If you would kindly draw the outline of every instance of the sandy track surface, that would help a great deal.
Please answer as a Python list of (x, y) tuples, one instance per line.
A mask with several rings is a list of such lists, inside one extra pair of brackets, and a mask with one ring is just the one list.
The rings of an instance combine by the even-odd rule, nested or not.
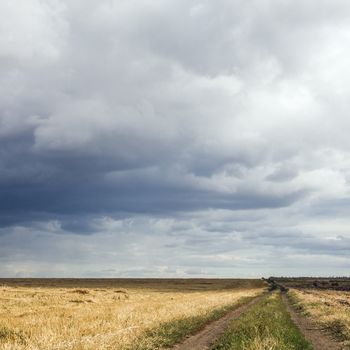
[(257, 297), (251, 301), (247, 303), (228, 313), (224, 316), (218, 320), (211, 322), (206, 325), (204, 329), (194, 335), (189, 337), (182, 343), (178, 344), (171, 348), (173, 350), (208, 350), (214, 343), (225, 331), (232, 320), (238, 317), (244, 313), (253, 305), (259, 301), (266, 296), (266, 292), (264, 294)]
[(349, 349), (344, 347), (338, 342), (333, 339), (320, 328), (313, 322), (308, 318), (295, 311), (292, 306), (285, 293), (282, 293), (282, 298), (293, 321), (298, 327), (305, 337), (312, 345), (315, 350), (342, 350)]

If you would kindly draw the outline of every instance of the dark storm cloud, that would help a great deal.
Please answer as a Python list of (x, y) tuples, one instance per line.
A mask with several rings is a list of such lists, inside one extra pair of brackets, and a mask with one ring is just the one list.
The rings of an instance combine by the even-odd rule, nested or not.
[[(303, 252), (344, 257), (349, 237), (346, 210), (349, 201), (350, 153), (348, 108), (350, 81), (348, 66), (350, 28), (348, 21), (350, 6), (347, 1), (227, 1), (192, 0), (168, 1), (98, 1), (29, 0), (5, 2), (0, 5), (1, 22), (0, 37), (0, 225), (1, 255), (6, 261), (5, 274), (14, 269), (20, 274), (45, 274), (54, 260), (57, 265), (56, 273), (64, 275), (76, 261), (76, 274), (117, 274), (156, 271), (160, 274), (227, 274), (232, 261), (247, 274), (263, 263), (273, 268), (274, 251), (284, 248), (291, 254)], [(150, 259), (143, 248), (154, 245), (154, 231), (163, 238), (156, 247), (168, 253), (173, 249), (181, 250), (176, 263), (160, 252)], [(325, 231), (315, 218), (332, 223), (335, 215), (341, 222), (334, 223), (336, 232)], [(103, 238), (114, 247), (122, 237), (125, 242), (113, 253), (107, 244), (96, 242)], [(100, 270), (84, 265), (86, 255), (92, 255)], [(98, 251), (109, 252), (105, 264)], [(66, 251), (69, 257), (66, 266), (62, 261)], [(86, 235), (89, 245), (83, 244), (81, 235)], [(135, 269), (125, 268), (131, 259)], [(36, 256), (47, 263), (40, 266)], [(345, 266), (348, 262), (338, 260), (339, 266)], [(52, 253), (56, 245), (58, 250), (57, 257)], [(195, 251), (200, 246), (204, 256)], [(26, 234), (28, 239), (18, 242)]]

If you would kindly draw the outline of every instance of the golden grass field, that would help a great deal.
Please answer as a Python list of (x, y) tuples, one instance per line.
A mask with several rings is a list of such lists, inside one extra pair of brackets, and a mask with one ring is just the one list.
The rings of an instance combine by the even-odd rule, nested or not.
[(239, 302), (245, 297), (252, 297), (262, 292), (265, 286), (261, 281), (254, 280), (129, 280), (0, 280), (0, 348), (4, 350), (17, 349), (61, 350), (65, 349), (80, 350), (112, 349), (116, 350), (127, 349), (159, 349), (161, 344), (170, 344), (184, 336), (186, 332), (194, 331), (214, 316), (213, 310), (217, 311)]
[(350, 292), (346, 291), (322, 290), (312, 289), (298, 290), (294, 289), (289, 292), (292, 298), (297, 301), (299, 306), (304, 312), (310, 316), (319, 324), (324, 328), (328, 329), (336, 338), (342, 341), (344, 346), (350, 347)]

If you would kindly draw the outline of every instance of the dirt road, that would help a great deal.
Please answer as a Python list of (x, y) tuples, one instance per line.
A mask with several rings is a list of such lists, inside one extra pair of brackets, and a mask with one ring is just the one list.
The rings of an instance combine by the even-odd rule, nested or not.
[(293, 321), (298, 327), (305, 337), (313, 346), (314, 350), (342, 350), (349, 349), (344, 347), (338, 342), (333, 339), (327, 334), (318, 327), (308, 318), (300, 314), (294, 310), (288, 298), (285, 293), (282, 293), (282, 298), (285, 303), (287, 309), (290, 314)]
[(229, 312), (223, 317), (206, 325), (205, 328), (196, 334), (188, 338), (182, 343), (178, 344), (171, 348), (173, 350), (206, 350), (210, 348), (219, 337), (219, 336), (223, 334), (232, 320), (238, 317), (249, 309), (253, 305), (259, 301), (267, 295), (265, 294), (257, 297), (248, 303), (241, 306), (234, 310)]
[[(248, 310), (251, 306), (255, 304), (263, 298), (267, 296), (265, 292), (264, 294), (257, 297), (248, 303), (243, 305), (228, 313), (223, 317), (216, 321), (211, 322), (205, 326), (205, 328), (196, 334), (189, 337), (183, 342), (172, 347), (171, 350), (208, 350), (214, 343), (225, 331), (233, 319), (237, 318)], [(332, 338), (320, 328), (316, 326), (314, 322), (308, 318), (295, 311), (291, 305), (291, 303), (285, 293), (283, 291), (282, 298), (293, 321), (304, 335), (306, 339), (310, 342), (315, 350), (344, 350), (348, 349)]]

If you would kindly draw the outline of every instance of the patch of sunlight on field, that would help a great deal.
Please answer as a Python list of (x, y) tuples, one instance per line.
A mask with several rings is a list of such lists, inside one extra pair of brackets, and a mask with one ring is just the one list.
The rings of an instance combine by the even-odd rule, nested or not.
[(238, 282), (224, 288), (198, 288), (191, 288), (190, 282), (181, 288), (173, 282), (159, 288), (150, 286), (136, 285), (120, 282), (117, 286), (73, 288), (61, 287), (11, 285), (0, 287), (0, 346), (2, 350), (25, 349), (56, 350), (64, 349), (85, 350), (122, 349), (131, 344), (138, 342), (143, 336), (145, 331), (156, 328), (165, 323), (184, 318), (203, 314), (209, 310), (237, 302), (240, 298), (259, 294), (262, 290), (262, 284), (255, 283), (240, 285)]
[(289, 293), (292, 298), (297, 304), (298, 307), (306, 314), (312, 318), (323, 327), (327, 329), (339, 340), (343, 341), (343, 345), (346, 345), (350, 347), (350, 292), (329, 290), (316, 290), (312, 289), (304, 290), (296, 290), (292, 289)]

